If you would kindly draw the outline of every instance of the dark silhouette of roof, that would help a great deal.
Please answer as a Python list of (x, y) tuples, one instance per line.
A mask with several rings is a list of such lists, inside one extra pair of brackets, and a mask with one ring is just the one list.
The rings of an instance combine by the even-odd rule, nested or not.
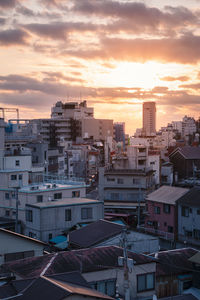
[(48, 300), (59, 300), (67, 298), (70, 295), (81, 295), (103, 299), (114, 299), (106, 295), (102, 294), (95, 290), (91, 289), (90, 285), (89, 285), (81, 275), (81, 274), (77, 272), (72, 272), (74, 273), (57, 274), (50, 276), (41, 276), (37, 278), (33, 278), (28, 280), (20, 280), (14, 281), (4, 286), (0, 287), (0, 299), (4, 298), (11, 297), (10, 299), (15, 298), (22, 300), (33, 300), (37, 299)]
[(180, 249), (175, 249), (173, 250), (161, 251), (152, 255), (156, 258), (157, 258), (156, 272), (156, 276), (167, 276), (171, 274), (178, 274), (191, 273), (193, 269), (193, 266), (189, 259), (191, 257), (199, 251), (192, 248), (182, 248)]
[[(76, 271), (82, 271), (82, 273), (91, 272), (115, 267), (119, 267), (118, 264), (118, 257), (123, 255), (123, 249), (119, 247), (115, 246), (107, 246), (105, 247), (99, 247), (87, 249), (69, 251), (65, 251), (47, 255), (38, 257), (32, 257), (16, 261), (9, 262), (5, 264), (1, 267), (3, 272), (13, 272), (17, 275), (22, 278), (28, 278), (37, 277), (41, 275), (50, 275), (60, 273)], [(139, 254), (128, 251), (128, 257), (133, 259), (136, 264), (142, 264), (151, 263), (153, 259), (142, 254)]]
[(178, 200), (178, 204), (182, 205), (186, 205), (198, 207), (200, 208), (200, 187), (198, 187), (196, 186), (192, 188), (184, 195)]
[(69, 241), (70, 245), (73, 245), (80, 248), (87, 248), (95, 245), (114, 236), (121, 234), (123, 230), (124, 226), (122, 225), (111, 222), (104, 220), (100, 220), (98, 221), (90, 224), (80, 229), (73, 231), (69, 233)]
[(195, 300), (199, 299), (194, 296), (195, 295), (189, 294), (184, 294), (180, 295), (173, 296), (161, 298), (158, 300)]
[(175, 155), (178, 151), (185, 159), (200, 159), (200, 147), (185, 146), (183, 147), (179, 147), (174, 150), (169, 156), (171, 157)]

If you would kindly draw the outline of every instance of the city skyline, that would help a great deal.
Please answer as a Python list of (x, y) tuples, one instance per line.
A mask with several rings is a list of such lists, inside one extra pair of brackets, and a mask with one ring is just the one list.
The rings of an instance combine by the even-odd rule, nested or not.
[(185, 1), (175, 0), (168, 0), (161, 4), (159, 0), (143, 1), (98, 1), (85, 0), (79, 1), (46, 0), (41, 2), (35, 0), (29, 1), (29, 5), (23, 0), (9, 0), (0, 2), (0, 22), (1, 26), (0, 37), (0, 57), (1, 61), (0, 82), (0, 107), (19, 107), (21, 118), (30, 118), (49, 117), (51, 106), (60, 100), (64, 101), (87, 100), (89, 106), (94, 106), (96, 118), (109, 118), (117, 122), (126, 122), (126, 132), (132, 135), (137, 127), (142, 127), (142, 102), (147, 101), (156, 101), (157, 109), (157, 129), (174, 120), (181, 120), (185, 114), (199, 118), (199, 91), (200, 83), (199, 62), (200, 58), (199, 49), (200, 38), (198, 26), (199, 22), (198, 0)]

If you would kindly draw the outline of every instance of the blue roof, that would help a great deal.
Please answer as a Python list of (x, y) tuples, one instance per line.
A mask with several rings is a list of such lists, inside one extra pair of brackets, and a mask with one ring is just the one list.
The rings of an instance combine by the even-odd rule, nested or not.
[(62, 235), (58, 236), (55, 236), (57, 237), (53, 238), (50, 240), (49, 241), (53, 243), (58, 244), (63, 242), (67, 240), (67, 237)]

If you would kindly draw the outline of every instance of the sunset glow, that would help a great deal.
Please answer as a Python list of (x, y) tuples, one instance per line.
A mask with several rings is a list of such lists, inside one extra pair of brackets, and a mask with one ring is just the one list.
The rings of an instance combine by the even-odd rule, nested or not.
[(141, 106), (143, 101), (157, 101), (157, 129), (172, 120), (180, 120), (185, 114), (199, 118), (200, 100), (200, 75), (199, 70), (200, 54), (199, 9), (197, 0), (183, 1), (177, 1), (168, 0), (163, 2), (156, 0), (147, 1), (121, 0), (74, 0), (70, 1), (54, 0), (36, 1), (14, 0), (0, 1), (0, 48), (1, 71), (0, 78), (0, 105), (8, 107), (18, 107), (20, 111), (20, 116), (28, 118), (37, 117), (49, 117), (51, 106), (57, 101), (77, 100), (86, 99), (89, 105), (95, 106), (95, 117), (111, 118), (115, 121), (126, 121), (126, 128), (128, 133), (133, 134), (135, 129), (141, 126)]

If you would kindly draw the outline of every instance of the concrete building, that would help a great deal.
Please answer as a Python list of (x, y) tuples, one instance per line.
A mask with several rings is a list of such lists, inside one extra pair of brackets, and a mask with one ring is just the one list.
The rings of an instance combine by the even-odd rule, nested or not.
[(117, 143), (120, 142), (121, 142), (123, 146), (123, 150), (125, 150), (125, 122), (117, 122), (113, 124), (114, 132), (114, 139)]
[(0, 241), (1, 239), (0, 248), (0, 265), (7, 262), (25, 258), (30, 257), (38, 256), (42, 256), (43, 254), (44, 249), (47, 245), (43, 242), (8, 230), (0, 228)]
[[(22, 229), (24, 228), (25, 220), (25, 214), (26, 204), (46, 203), (46, 202), (62, 200), (63, 202), (67, 198), (82, 197), (86, 197), (86, 187), (85, 183), (81, 182), (65, 182), (60, 179), (60, 184), (58, 180), (47, 180), (47, 182), (41, 182), (37, 184), (31, 185), (26, 185), (20, 187), (19, 184), (18, 179), (21, 173), (20, 172), (16, 180), (12, 180), (13, 173), (11, 173), (11, 180), (12, 186), (4, 187), (0, 187), (0, 216), (4, 216), (9, 217), (12, 219), (16, 219), (16, 196), (18, 199), (18, 218), (22, 223)], [(15, 189), (17, 186), (17, 190)], [(25, 178), (22, 179), (25, 180)]]
[(151, 193), (147, 195), (146, 200), (147, 210), (147, 214), (145, 220), (145, 227), (149, 232), (158, 234), (159, 235), (171, 239), (177, 239), (178, 228), (177, 219), (177, 202), (182, 196), (188, 192), (188, 189), (184, 188), (168, 186), (161, 186), (160, 188)]
[(155, 135), (156, 133), (156, 103), (154, 102), (144, 102), (143, 105), (143, 130), (145, 135), (148, 136)]
[(94, 118), (94, 108), (92, 107), (87, 107), (87, 101), (84, 100), (83, 102), (80, 102), (80, 104), (77, 102), (68, 102), (64, 103), (60, 101), (58, 102), (52, 107), (51, 112), (51, 118), (54, 119), (71, 119), (69, 118), (75, 119)]
[(58, 235), (62, 234), (63, 232), (68, 230), (78, 223), (84, 223), (93, 222), (103, 218), (104, 213), (103, 202), (98, 201), (84, 198), (70, 198), (59, 201), (51, 201), (43, 202), (32, 204), (26, 204), (26, 235), (39, 239), (46, 242)]
[(179, 239), (185, 241), (200, 244), (200, 188), (196, 186), (191, 189), (184, 195), (179, 199), (178, 204), (178, 233)]
[(141, 216), (145, 206), (144, 200), (145, 194), (153, 190), (154, 188), (153, 177), (153, 173), (154, 173), (152, 169), (125, 169), (123, 168), (119, 169), (115, 169), (111, 167), (103, 168), (99, 168), (99, 200), (104, 202), (105, 211), (119, 213), (129, 213), (137, 215), (138, 207), (140, 207)]

